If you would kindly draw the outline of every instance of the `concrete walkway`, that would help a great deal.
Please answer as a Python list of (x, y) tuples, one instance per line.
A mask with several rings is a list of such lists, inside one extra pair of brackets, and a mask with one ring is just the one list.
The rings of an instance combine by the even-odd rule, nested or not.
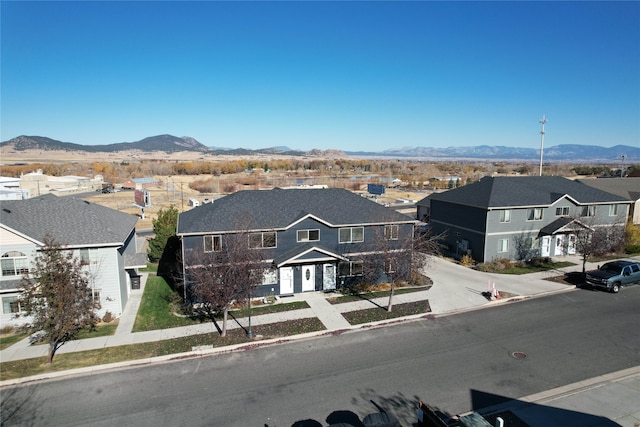
[[(640, 366), (622, 372), (519, 399), (509, 409), (531, 426), (566, 425), (592, 426), (617, 425), (636, 427), (636, 423), (640, 423)], [(520, 276), (483, 273), (456, 264), (440, 258), (432, 258), (427, 272), (433, 283), (431, 289), (395, 295), (394, 305), (417, 301), (428, 301), (433, 315), (441, 315), (482, 308), (501, 303), (503, 300), (493, 298), (489, 300), (483, 293), (495, 288), (504, 295), (514, 298), (527, 298), (574, 290), (575, 287), (544, 279), (555, 276), (561, 276), (567, 272), (583, 270), (581, 260), (577, 257), (563, 258), (576, 264), (556, 271), (539, 272)], [(192, 335), (217, 332), (212, 322), (175, 328), (132, 333), (132, 330), (148, 276), (143, 273), (140, 290), (131, 291), (127, 305), (114, 335), (73, 341), (66, 344), (58, 350), (59, 354), (170, 339)], [(362, 328), (348, 324), (342, 313), (379, 306), (386, 306), (388, 297), (337, 304), (330, 304), (326, 299), (336, 295), (319, 292), (312, 292), (282, 298), (283, 302), (306, 301), (310, 308), (283, 312), (251, 316), (252, 326), (305, 318), (318, 318), (328, 330), (320, 332)], [(25, 339), (0, 352), (0, 361), (4, 362), (46, 356), (47, 345), (30, 345), (29, 340)], [(248, 318), (241, 318), (236, 321), (229, 319), (227, 329), (247, 328)], [(569, 422), (577, 414), (592, 414), (588, 417), (578, 417), (582, 421), (577, 424)], [(18, 383), (22, 380), (0, 382), (0, 386)], [(99, 366), (75, 371), (82, 372), (95, 371)], [(589, 263), (587, 269), (597, 268), (595, 264)], [(602, 421), (614, 420), (616, 424), (607, 423)], [(61, 376), (69, 373), (61, 372), (54, 375)], [(126, 366), (126, 362), (116, 366)], [(557, 417), (564, 421), (560, 424)]]

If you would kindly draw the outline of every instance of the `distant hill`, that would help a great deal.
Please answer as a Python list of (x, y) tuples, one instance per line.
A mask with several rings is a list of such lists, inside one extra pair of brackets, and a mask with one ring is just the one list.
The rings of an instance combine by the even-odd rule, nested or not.
[[(380, 152), (358, 152), (346, 151), (345, 153), (352, 156), (370, 156), (445, 159), (478, 159), (501, 160), (523, 160), (528, 161), (539, 160), (540, 154), (539, 149), (514, 147), (481, 145), (476, 146), (436, 148), (426, 147), (407, 147), (387, 150)], [(619, 145), (612, 147), (606, 147), (572, 144), (545, 147), (543, 161), (593, 161), (620, 162), (624, 154), (626, 162), (640, 162), (640, 147)]]
[(188, 137), (177, 137), (165, 134), (156, 136), (148, 137), (136, 142), (126, 142), (103, 145), (83, 145), (72, 143), (59, 141), (44, 137), (36, 136), (20, 136), (4, 142), (0, 143), (0, 148), (10, 147), (16, 151), (23, 151), (32, 149), (46, 151), (58, 150), (67, 151), (98, 152), (113, 152), (133, 150), (173, 152), (184, 151), (206, 152), (210, 149), (196, 140), (196, 139)]
[[(118, 152), (132, 150), (147, 152), (159, 151), (168, 153), (186, 151), (216, 155), (239, 156), (248, 156), (257, 154), (338, 158), (347, 156), (358, 157), (443, 159), (496, 160), (513, 160), (534, 161), (539, 159), (540, 154), (538, 149), (487, 145), (460, 147), (435, 148), (431, 147), (409, 147), (397, 148), (376, 152), (329, 150), (316, 149), (308, 151), (293, 150), (285, 146), (280, 146), (255, 150), (239, 148), (234, 149), (215, 147), (208, 147), (191, 137), (177, 137), (165, 134), (146, 138), (135, 142), (126, 142), (103, 145), (84, 145), (58, 141), (50, 138), (38, 136), (22, 136), (0, 143), (0, 149), (18, 151), (34, 150), (47, 151), (55, 150), (85, 152)], [(545, 147), (544, 161), (563, 161), (604, 162), (613, 163), (622, 161), (622, 156), (625, 155), (625, 162), (633, 163), (640, 162), (640, 147), (619, 145), (612, 147), (606, 147), (570, 144)]]

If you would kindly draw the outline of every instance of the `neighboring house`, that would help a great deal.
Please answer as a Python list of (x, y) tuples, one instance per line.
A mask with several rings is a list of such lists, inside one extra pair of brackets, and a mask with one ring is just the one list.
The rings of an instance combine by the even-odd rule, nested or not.
[(562, 177), (550, 176), (529, 176), (525, 177), (486, 177), (477, 182), (441, 193), (434, 193), (418, 203), (418, 218), (430, 224), (434, 234), (447, 233), (445, 241), (451, 254), (458, 257), (468, 254), (477, 262), (486, 262), (499, 258), (520, 259), (525, 252), (529, 256), (559, 256), (576, 253), (576, 228), (624, 227), (630, 204), (628, 199)]
[(3, 201), (0, 210), (0, 297), (2, 301), (1, 323), (18, 325), (28, 322), (25, 318), (15, 320), (14, 315), (21, 311), (18, 300), (20, 294), (19, 285), (23, 275), (29, 271), (37, 253), (43, 245), (47, 235), (86, 262), (90, 273), (90, 281), (93, 297), (100, 301), (101, 308), (98, 312), (101, 317), (108, 311), (117, 318), (122, 314), (131, 288), (130, 284), (139, 280), (136, 269), (146, 266), (146, 254), (139, 254), (136, 249), (135, 228), (137, 217), (79, 199), (50, 194), (25, 200)]
[[(224, 247), (226, 235), (248, 231), (248, 247), (262, 249), (268, 268), (262, 283), (254, 292), (255, 296), (284, 295), (310, 291), (331, 290), (361, 278), (363, 273), (363, 259), (380, 252), (380, 236), (394, 245), (412, 238), (415, 220), (344, 189), (275, 189), (242, 191), (224, 197), (213, 202), (179, 214), (177, 234), (182, 240), (183, 273), (187, 283), (192, 254), (217, 251)], [(249, 224), (242, 230), (238, 229), (243, 217)], [(397, 259), (409, 262), (411, 258), (404, 254)]]
[(632, 202), (630, 206), (629, 219), (634, 224), (640, 224), (640, 177), (627, 177), (623, 178), (602, 178), (580, 179), (576, 181), (590, 186), (625, 198)]
[(44, 174), (41, 169), (36, 172), (33, 172), (22, 175), (20, 179), (20, 188), (28, 194), (32, 196), (38, 196), (46, 194), (64, 195), (74, 193), (88, 192), (97, 190), (102, 187), (103, 175), (96, 175), (92, 178), (79, 176), (52, 176)]

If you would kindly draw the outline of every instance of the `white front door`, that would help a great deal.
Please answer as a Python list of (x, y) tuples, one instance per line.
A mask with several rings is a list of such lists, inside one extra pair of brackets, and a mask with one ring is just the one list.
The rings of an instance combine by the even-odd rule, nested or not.
[(292, 267), (281, 267), (280, 270), (280, 295), (292, 294), (294, 293), (293, 269)]
[(323, 269), (323, 290), (336, 290), (336, 266), (333, 264), (324, 264)]
[(574, 234), (569, 234), (568, 236), (568, 240), (567, 253), (571, 255), (575, 255), (576, 253), (576, 242), (577, 236)]
[(303, 265), (302, 268), (302, 292), (315, 291), (315, 265)]
[(550, 255), (550, 249), (551, 237), (549, 236), (543, 236), (541, 240), (541, 256), (546, 257)]
[(564, 235), (556, 235), (555, 238), (555, 244), (554, 255), (557, 256), (564, 255)]

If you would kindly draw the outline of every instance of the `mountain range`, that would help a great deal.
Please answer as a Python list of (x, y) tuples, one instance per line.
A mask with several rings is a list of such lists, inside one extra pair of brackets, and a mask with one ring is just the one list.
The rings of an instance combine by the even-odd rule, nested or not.
[[(209, 147), (190, 137), (178, 137), (166, 134), (148, 137), (136, 142), (125, 142), (103, 145), (85, 145), (61, 141), (39, 136), (19, 136), (10, 140), (0, 143), (0, 149), (15, 151), (39, 150), (43, 151), (116, 152), (134, 150), (149, 152), (158, 151), (168, 153), (188, 151), (206, 154), (244, 155), (263, 154), (318, 157), (329, 154), (333, 157), (347, 156), (362, 157), (428, 159), (511, 160), (533, 161), (540, 158), (540, 149), (528, 148), (484, 145), (476, 146), (438, 148), (430, 147), (404, 147), (375, 152), (327, 150), (315, 150), (307, 151), (293, 150), (285, 146), (280, 146), (254, 150), (241, 148), (235, 149), (216, 147)], [(616, 163), (621, 162), (628, 162), (632, 163), (640, 161), (640, 147), (621, 145), (607, 147), (573, 144), (565, 144), (544, 148), (544, 161), (583, 161)]]

